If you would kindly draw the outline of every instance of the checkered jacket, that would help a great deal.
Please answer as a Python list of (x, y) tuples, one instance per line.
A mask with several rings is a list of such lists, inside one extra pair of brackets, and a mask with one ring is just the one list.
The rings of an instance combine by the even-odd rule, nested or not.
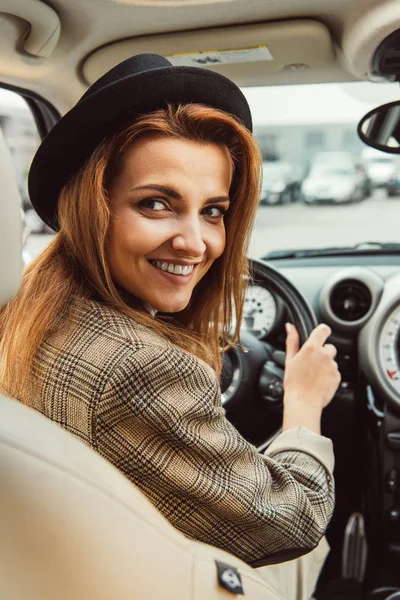
[(44, 342), (34, 365), (32, 390), (29, 398), (19, 398), (88, 444), (112, 463), (136, 485), (173, 525), (189, 537), (223, 548), (255, 566), (291, 559), (313, 550), (323, 535), (332, 514), (334, 501), (332, 442), (301, 427), (281, 434), (270, 447), (266, 456), (258, 453), (225, 418), (221, 402), (219, 383), (213, 369), (193, 355), (182, 350), (154, 332), (101, 303), (78, 299), (73, 302), (67, 318), (69, 326), (60, 328)]

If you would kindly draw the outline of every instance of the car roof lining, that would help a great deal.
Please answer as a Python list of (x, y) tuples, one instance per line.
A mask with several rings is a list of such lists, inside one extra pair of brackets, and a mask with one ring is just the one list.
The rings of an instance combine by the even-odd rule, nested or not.
[[(120, 56), (141, 51), (161, 52), (165, 47), (168, 52), (205, 50), (243, 47), (263, 43), (272, 47), (274, 59), (273, 64), (265, 61), (231, 64), (216, 68), (242, 86), (279, 85), (301, 83), (340, 82), (365, 79), (376, 46), (387, 34), (400, 27), (400, 16), (394, 8), (395, 0), (388, 0), (377, 7), (371, 0), (336, 0), (328, 3), (324, 0), (248, 0), (112, 0), (53, 0), (52, 5), (55, 16), (47, 12), (49, 20), (48, 29), (42, 32), (44, 39), (51, 29), (57, 38), (57, 20), (61, 23), (60, 38), (53, 48), (46, 46), (47, 56), (34, 56), (27, 51), (26, 40), (32, 33), (31, 0), (0, 0), (0, 14), (0, 81), (19, 87), (27, 88), (47, 98), (62, 114), (87, 90), (87, 80), (92, 80), (101, 70), (97, 63), (100, 56), (109, 64), (117, 62)], [(310, 68), (293, 72), (290, 66), (299, 54)], [(301, 33), (309, 26), (308, 38)], [(27, 8), (26, 19), (22, 18), (25, 4)], [(11, 13), (13, 3), (19, 9)], [(35, 47), (40, 55), (40, 42)], [(36, 7), (42, 0), (35, 0)]]

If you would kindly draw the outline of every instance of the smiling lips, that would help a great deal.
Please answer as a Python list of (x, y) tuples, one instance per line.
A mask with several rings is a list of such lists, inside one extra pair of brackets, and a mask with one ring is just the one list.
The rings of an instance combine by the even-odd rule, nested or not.
[(165, 262), (166, 261), (150, 260), (149, 262), (155, 267), (160, 269), (165, 272), (167, 272), (171, 274), (176, 275), (186, 276), (191, 274), (196, 264), (185, 265)]

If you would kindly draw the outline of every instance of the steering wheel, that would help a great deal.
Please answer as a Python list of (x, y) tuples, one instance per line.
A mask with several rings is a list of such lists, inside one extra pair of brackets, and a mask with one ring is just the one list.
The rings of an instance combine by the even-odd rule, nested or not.
[[(283, 392), (283, 381), (285, 358), (285, 352), (275, 349), (271, 344), (262, 341), (247, 331), (241, 331), (241, 340), (244, 350), (237, 345), (225, 352), (223, 370), (221, 379), (222, 399), (227, 418), (235, 425), (242, 435), (261, 450), (267, 446), (279, 434), (282, 422)], [(304, 297), (286, 277), (269, 264), (256, 260), (250, 260), (250, 268), (253, 282), (260, 282), (282, 299), (289, 314), (289, 318), (298, 330), (302, 345), (318, 323), (312, 308)]]

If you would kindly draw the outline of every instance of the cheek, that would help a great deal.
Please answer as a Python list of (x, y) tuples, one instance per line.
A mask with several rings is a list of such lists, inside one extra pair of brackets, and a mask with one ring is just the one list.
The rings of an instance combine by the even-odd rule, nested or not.
[(110, 247), (116, 254), (123, 254), (128, 252), (131, 254), (146, 254), (162, 243), (168, 233), (164, 223), (160, 221), (145, 219), (131, 211), (127, 211), (123, 214), (120, 214), (113, 222), (110, 229)]
[(129, 228), (127, 228), (122, 221), (116, 219), (111, 223), (108, 238), (108, 243), (107, 245), (109, 258), (112, 264), (119, 260), (120, 257), (126, 252), (130, 245), (130, 241)]
[(209, 257), (215, 260), (220, 257), (223, 252), (225, 248), (226, 242), (226, 234), (225, 227), (222, 221), (221, 224), (217, 226), (214, 225), (208, 235), (208, 239), (207, 243), (209, 250)]
[(131, 269), (132, 261), (136, 260), (138, 255), (142, 254), (145, 250), (143, 237), (133, 221), (128, 215), (126, 218), (119, 216), (113, 219), (110, 225), (107, 247), (107, 257), (112, 277), (116, 278), (121, 284), (121, 278), (126, 277), (127, 270)]

